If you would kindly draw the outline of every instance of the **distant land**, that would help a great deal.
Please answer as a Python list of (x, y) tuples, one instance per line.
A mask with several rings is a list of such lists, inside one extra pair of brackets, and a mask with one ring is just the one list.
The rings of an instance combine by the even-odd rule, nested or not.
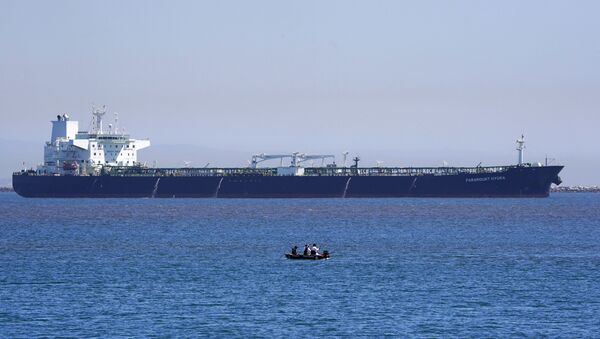
[[(301, 148), (290, 150), (280, 149), (276, 146), (270, 149), (236, 150), (216, 148), (204, 146), (185, 144), (153, 144), (151, 147), (140, 152), (140, 161), (150, 167), (183, 167), (187, 164), (192, 167), (243, 167), (248, 166), (247, 160), (255, 153), (288, 153), (292, 151), (301, 151), (309, 153), (332, 154), (336, 155), (339, 164), (341, 160), (341, 145), (337, 150), (325, 147), (321, 148)], [(405, 147), (396, 149), (384, 148), (380, 149), (350, 149), (352, 155), (361, 155), (361, 166), (375, 166), (379, 161), (383, 161), (383, 166), (425, 166), (434, 167), (443, 165), (445, 159), (449, 166), (476, 166), (479, 162), (484, 166), (507, 164), (514, 162), (515, 153), (510, 146), (502, 152), (448, 149), (438, 150), (418, 150)], [(11, 186), (12, 182), (11, 176), (14, 171), (18, 171), (24, 168), (35, 168), (43, 158), (43, 136), (37, 141), (0, 139), (0, 187)], [(599, 184), (593, 163), (598, 160), (578, 157), (561, 156), (562, 163), (567, 165), (561, 174), (564, 184), (573, 187), (592, 187)], [(526, 153), (527, 160), (542, 160), (545, 155)]]
[(585, 192), (592, 193), (600, 193), (600, 186), (554, 186), (551, 188), (551, 192), (557, 192), (578, 193), (587, 193)]
[(12, 187), (0, 187), (0, 192), (12, 192), (14, 191)]

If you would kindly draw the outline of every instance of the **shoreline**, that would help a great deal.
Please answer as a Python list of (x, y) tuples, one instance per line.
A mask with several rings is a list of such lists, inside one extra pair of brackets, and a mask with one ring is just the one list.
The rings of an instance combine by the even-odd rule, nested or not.
[(554, 193), (600, 193), (600, 186), (583, 186), (577, 185), (579, 186), (556, 186), (551, 188), (551, 192)]

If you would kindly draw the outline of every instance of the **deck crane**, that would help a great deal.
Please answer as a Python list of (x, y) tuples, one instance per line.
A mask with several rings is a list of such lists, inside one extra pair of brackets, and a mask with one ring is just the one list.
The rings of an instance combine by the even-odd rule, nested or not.
[(292, 166), (297, 165), (299, 152), (295, 152), (291, 154), (281, 154), (269, 155), (264, 153), (258, 154), (253, 155), (250, 163), (250, 167), (252, 168), (256, 168), (258, 164), (264, 161), (275, 159), (280, 159), (280, 166), (283, 166), (283, 159), (288, 158), (292, 159), (291, 160)]
[(346, 163), (347, 157), (349, 153), (350, 152), (346, 151), (342, 153), (343, 159), (343, 167), (346, 167)]
[(335, 155), (308, 155), (303, 153), (296, 152), (289, 154), (277, 154), (271, 155), (263, 153), (253, 155), (250, 164), (250, 168), (256, 168), (258, 164), (264, 161), (275, 159), (280, 159), (280, 166), (283, 167), (283, 159), (291, 158), (290, 165), (292, 167), (298, 167), (301, 163), (309, 160), (318, 159), (322, 159), (322, 165), (324, 165), (325, 159), (331, 158), (335, 160)]
[(333, 155), (310, 155), (302, 154), (298, 157), (300, 158), (299, 163), (304, 162), (310, 160), (317, 159), (321, 159), (321, 166), (324, 166), (325, 160), (326, 159), (330, 158), (334, 160), (335, 162), (335, 156)]

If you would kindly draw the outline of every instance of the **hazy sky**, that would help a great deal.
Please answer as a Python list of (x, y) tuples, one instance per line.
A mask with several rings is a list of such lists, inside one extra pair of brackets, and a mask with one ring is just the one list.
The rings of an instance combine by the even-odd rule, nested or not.
[[(371, 152), (386, 164), (437, 165), (446, 159), (451, 165), (504, 164), (516, 161), (515, 139), (523, 132), (528, 140), (527, 161), (542, 161), (546, 153), (567, 166), (562, 176), (568, 184), (600, 184), (600, 135), (600, 1), (196, 1), (0, 1), (0, 139), (30, 142), (40, 149), (50, 135), (50, 120), (59, 112), (67, 112), (87, 128), (91, 103), (102, 103), (120, 114), (120, 121), (133, 136), (150, 137), (154, 145), (184, 144), (249, 153), (293, 151), (321, 152)], [(210, 159), (227, 163), (230, 159)], [(9, 159), (17, 164), (23, 159)]]

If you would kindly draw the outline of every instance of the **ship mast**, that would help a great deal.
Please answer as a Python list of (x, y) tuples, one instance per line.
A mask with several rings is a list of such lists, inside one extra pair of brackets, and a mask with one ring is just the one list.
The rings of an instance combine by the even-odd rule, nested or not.
[(94, 131), (97, 134), (103, 134), (102, 125), (102, 118), (106, 113), (106, 105), (104, 105), (100, 107), (93, 107), (93, 109), (92, 113), (95, 118), (95, 122)]
[(525, 148), (524, 143), (525, 145), (524, 135), (522, 135), (521, 138), (516, 141), (517, 145), (516, 151), (517, 149), (518, 153), (518, 165), (523, 165), (524, 161), (524, 150)]

